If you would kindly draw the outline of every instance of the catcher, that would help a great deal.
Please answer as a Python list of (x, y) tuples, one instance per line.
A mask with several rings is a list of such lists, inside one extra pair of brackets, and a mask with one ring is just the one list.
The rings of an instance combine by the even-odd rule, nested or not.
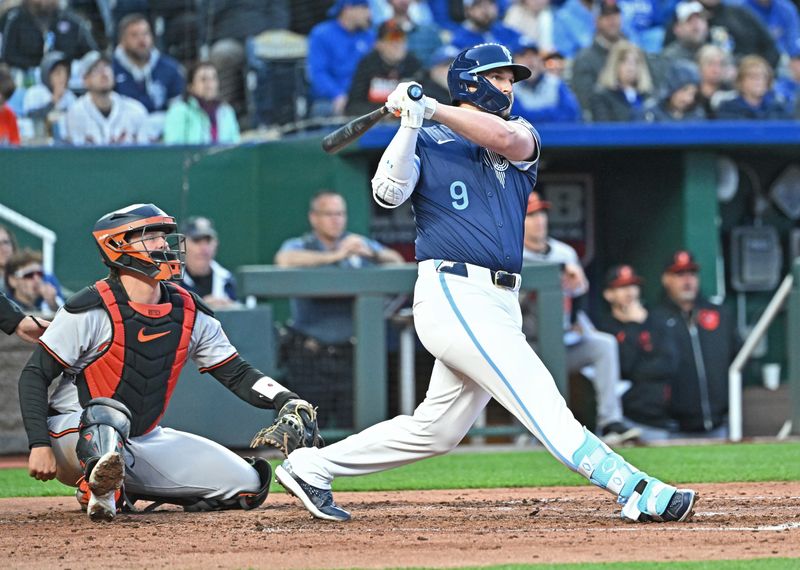
[(183, 270), (183, 236), (177, 233), (176, 220), (152, 204), (135, 204), (101, 217), (92, 233), (110, 275), (72, 296), (43, 335), (19, 379), (20, 404), (30, 447), (29, 475), (43, 481), (57, 477), (61, 482), (78, 488), (76, 495), (92, 521), (111, 521), (124, 506), (134, 510), (137, 499), (176, 504), (188, 511), (256, 508), (266, 500), (272, 475), (269, 463), (262, 458), (242, 458), (208, 439), (158, 425), (188, 356), (240, 398), (257, 407), (280, 410), (274, 425), (257, 433), (253, 445), (272, 445), (287, 454), (295, 448), (320, 444), (315, 411), (311, 405), (244, 361), (229, 341), (212, 311), (195, 295), (170, 282), (180, 278)]

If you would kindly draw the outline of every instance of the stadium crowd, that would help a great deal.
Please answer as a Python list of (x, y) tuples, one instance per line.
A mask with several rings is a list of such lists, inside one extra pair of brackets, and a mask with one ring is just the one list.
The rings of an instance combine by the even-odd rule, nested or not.
[(514, 112), (535, 122), (663, 121), (800, 118), (800, 18), (795, 0), (295, 0), (1, 0), (0, 9), (0, 144), (40, 143), (81, 144), (205, 144), (237, 142), (244, 130), (334, 123), (380, 106), (399, 82), (416, 78), (434, 97), (449, 103), (443, 74), (456, 49), (484, 42), (502, 42), (534, 72), (518, 89)]

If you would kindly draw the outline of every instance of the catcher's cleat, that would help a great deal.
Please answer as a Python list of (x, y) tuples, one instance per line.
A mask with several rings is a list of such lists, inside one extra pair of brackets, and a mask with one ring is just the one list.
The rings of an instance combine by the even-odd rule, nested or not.
[(285, 462), (276, 468), (275, 472), (277, 481), (292, 495), (298, 498), (312, 515), (320, 519), (336, 521), (347, 521), (351, 518), (350, 513), (336, 505), (331, 491), (315, 487), (307, 483), (291, 472), (291, 466)]
[(113, 490), (103, 495), (98, 495), (90, 493), (87, 509), (88, 516), (92, 522), (111, 522), (116, 515), (117, 511), (117, 497), (118, 491)]
[(124, 477), (124, 462), (121, 454), (117, 452), (108, 452), (99, 459), (92, 469), (88, 479), (88, 486), (94, 495), (103, 496), (112, 491), (120, 489), (122, 485)]
[(80, 477), (78, 484), (78, 488), (76, 490), (76, 499), (78, 502), (82, 511), (86, 512), (90, 498), (91, 492), (86, 481), (84, 477)]

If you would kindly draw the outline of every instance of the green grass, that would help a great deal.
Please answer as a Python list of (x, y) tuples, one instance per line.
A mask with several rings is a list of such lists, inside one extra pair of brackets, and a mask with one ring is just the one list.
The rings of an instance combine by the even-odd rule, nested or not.
[[(462, 567), (458, 570), (792, 570), (798, 567), (799, 559), (777, 558), (769, 559), (702, 561), (678, 562), (674, 561), (658, 563), (654, 562), (602, 563), (541, 564), (521, 564), (475, 567)], [(403, 570), (424, 570), (424, 568), (407, 568)]]
[[(475, 453), (458, 453), (430, 459), (397, 469), (367, 476), (337, 479), (334, 486), (336, 491), (368, 491), (549, 486), (560, 485), (574, 486), (587, 484), (583, 478), (568, 470), (545, 451), (531, 451)], [(759, 481), (800, 481), (800, 443), (788, 443), (750, 444), (728, 444), (693, 446), (636, 448), (622, 450), (623, 456), (639, 468), (666, 481), (682, 484), (713, 482)], [(0, 497), (70, 495), (75, 491), (55, 482), (42, 483), (29, 478), (23, 469), (0, 469)]]

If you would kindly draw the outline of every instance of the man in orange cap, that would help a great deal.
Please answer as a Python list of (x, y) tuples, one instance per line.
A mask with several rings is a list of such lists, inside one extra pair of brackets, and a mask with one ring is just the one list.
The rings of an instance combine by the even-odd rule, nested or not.
[(732, 317), (724, 308), (705, 299), (700, 293), (699, 266), (691, 252), (682, 249), (673, 253), (665, 263), (662, 281), (665, 295), (661, 304), (653, 310), (654, 318), (663, 323), (674, 337), (677, 347), (677, 370), (673, 384), (670, 404), (671, 414), (678, 422), (682, 436), (723, 437), (727, 436), (728, 388), (728, 368), (736, 353), (739, 342)]
[[(564, 339), (566, 346), (567, 367), (571, 374), (589, 366), (593, 367), (594, 373), (590, 379), (595, 390), (597, 403), (597, 430), (608, 445), (618, 445), (638, 438), (641, 430), (626, 425), (623, 420), (622, 406), (618, 394), (620, 375), (619, 355), (616, 341), (613, 336), (596, 330), (585, 312), (574, 309), (573, 300), (589, 292), (589, 284), (575, 250), (567, 244), (548, 236), (548, 213), (550, 203), (541, 199), (537, 192), (532, 192), (529, 198), (525, 223), (523, 259), (527, 261), (544, 261), (558, 263), (562, 265), (562, 288), (564, 295)], [(536, 339), (534, 304), (523, 299), (523, 329), (529, 339)]]
[(623, 410), (626, 418), (642, 430), (641, 440), (648, 441), (670, 438), (670, 432), (677, 430), (677, 425), (670, 415), (670, 401), (673, 381), (677, 372), (677, 349), (673, 340), (663, 323), (655, 319), (643, 305), (640, 299), (642, 279), (629, 264), (612, 266), (606, 274), (603, 296), (610, 306), (610, 315), (598, 323), (598, 328), (615, 336), (618, 342), (620, 363), (622, 377), (631, 382), (631, 387), (622, 394)]

